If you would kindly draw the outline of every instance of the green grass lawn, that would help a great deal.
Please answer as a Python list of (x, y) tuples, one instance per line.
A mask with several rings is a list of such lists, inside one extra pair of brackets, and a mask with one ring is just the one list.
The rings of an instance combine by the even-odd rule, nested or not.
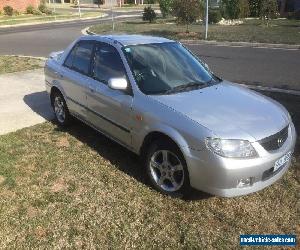
[(0, 74), (16, 72), (20, 71), (31, 70), (43, 67), (44, 65), (44, 61), (40, 59), (36, 58), (25, 57), (11, 56), (0, 56)]
[[(248, 196), (232, 198), (221, 198), (208, 196), (199, 192), (193, 192), (187, 200), (174, 199), (161, 195), (146, 185), (144, 171), (136, 156), (115, 143), (79, 122), (65, 130), (59, 128), (50, 122), (14, 132), (0, 137), (0, 248), (92, 248), (127, 248), (150, 249), (156, 248), (181, 249), (239, 249), (239, 234), (300, 234), (299, 198), (300, 178), (300, 158), (290, 169), (281, 180), (262, 191)], [(300, 111), (292, 98), (280, 96), (274, 96), (285, 103), (292, 113), (299, 133), (299, 124)], [(299, 145), (296, 156), (299, 157)]]
[[(250, 19), (252, 20), (245, 20), (244, 24), (235, 26), (211, 25), (209, 27), (208, 40), (227, 41), (260, 42), (267, 43), (300, 44), (300, 20), (287, 20), (279, 19), (271, 21), (270, 26), (262, 25), (260, 20)], [(158, 19), (155, 23), (151, 24), (138, 20), (134, 21), (120, 22), (115, 25), (116, 33), (137, 33), (141, 34), (161, 36), (173, 39), (204, 39), (205, 29), (202, 24), (195, 24), (190, 26), (190, 33), (186, 33), (186, 27), (181, 25), (177, 25), (174, 19)], [(111, 28), (111, 24), (100, 24), (95, 26), (91, 27), (91, 31), (99, 34), (112, 33)]]

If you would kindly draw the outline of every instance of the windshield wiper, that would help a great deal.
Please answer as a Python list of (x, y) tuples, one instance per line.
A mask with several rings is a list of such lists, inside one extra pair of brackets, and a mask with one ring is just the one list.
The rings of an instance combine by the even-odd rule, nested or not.
[(180, 92), (187, 91), (195, 89), (200, 89), (208, 86), (208, 83), (202, 82), (190, 82), (190, 83), (177, 86), (171, 89), (165, 91), (163, 94), (170, 94)]

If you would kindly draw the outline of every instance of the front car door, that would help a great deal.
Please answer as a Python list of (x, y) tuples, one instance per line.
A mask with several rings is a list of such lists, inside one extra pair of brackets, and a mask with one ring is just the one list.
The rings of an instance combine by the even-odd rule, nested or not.
[(106, 43), (98, 42), (95, 46), (94, 54), (91, 73), (92, 78), (91, 78), (89, 86), (90, 90), (87, 96), (88, 107), (90, 112), (89, 117), (89, 121), (100, 130), (110, 135), (114, 139), (130, 148), (131, 146), (131, 142), (132, 112), (131, 112), (133, 97), (130, 91), (124, 91), (114, 90), (108, 87), (108, 81), (112, 78), (126, 78), (129, 86), (130, 86), (123, 62), (117, 49), (113, 46)]
[(81, 40), (73, 48), (67, 57), (63, 65), (64, 66), (61, 75), (62, 79), (61, 80), (66, 96), (69, 110), (75, 115), (86, 120), (88, 118), (87, 105), (87, 97), (89, 80), (89, 76), (91, 68), (91, 59), (93, 50), (94, 42), (92, 41), (85, 41)]

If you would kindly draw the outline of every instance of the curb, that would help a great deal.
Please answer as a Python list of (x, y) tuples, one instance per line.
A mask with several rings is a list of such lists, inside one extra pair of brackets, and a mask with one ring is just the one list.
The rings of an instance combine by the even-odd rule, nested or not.
[[(82, 30), (81, 31), (82, 34), (85, 35), (97, 35), (96, 33), (92, 32), (89, 30), (91, 26), (89, 26), (87, 27)], [(140, 17), (143, 15), (141, 14), (138, 14), (134, 15), (122, 15), (115, 17), (115, 21), (117, 19), (120, 19), (130, 17)]]
[(276, 88), (272, 87), (258, 86), (253, 85), (239, 84), (240, 85), (253, 90), (262, 91), (266, 91), (276, 93), (287, 94), (291, 95), (300, 96), (300, 91), (296, 90), (291, 90)]
[(253, 42), (254, 43), (248, 42), (231, 42), (227, 41), (221, 42), (213, 40), (209, 41), (205, 40), (181, 40), (179, 41), (188, 45), (210, 45), (219, 46), (238, 47), (244, 47), (259, 48), (278, 49), (298, 50), (300, 50), (300, 45), (278, 44), (261, 43)]
[(29, 26), (38, 25), (54, 23), (54, 24), (68, 22), (81, 21), (85, 21), (95, 19), (101, 19), (106, 17), (109, 15), (104, 13), (103, 15), (94, 17), (79, 18), (69, 19), (61, 20), (57, 20), (41, 22), (31, 22), (21, 24), (11, 25), (6, 25), (0, 26), (0, 30), (2, 29), (6, 29), (10, 28), (19, 27)]
[(91, 26), (90, 26), (88, 27), (87, 27), (82, 30), (81, 31), (82, 34), (85, 35), (96, 35), (96, 33), (92, 32), (89, 30)]

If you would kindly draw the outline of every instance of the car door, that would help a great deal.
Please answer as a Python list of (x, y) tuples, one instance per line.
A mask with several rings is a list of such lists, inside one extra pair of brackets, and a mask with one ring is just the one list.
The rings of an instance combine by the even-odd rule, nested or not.
[(63, 68), (61, 74), (61, 82), (66, 95), (67, 102), (69, 110), (75, 115), (86, 120), (88, 119), (87, 102), (87, 93), (89, 90), (89, 76), (91, 68), (91, 61), (94, 43), (93, 41), (79, 41), (73, 48), (63, 64)]
[[(112, 78), (127, 78), (127, 76), (125, 68), (119, 53), (115, 47), (106, 43), (102, 43), (98, 42), (95, 46), (91, 74), (92, 77), (89, 86), (90, 90), (87, 96), (88, 107), (90, 111), (89, 120), (100, 130), (110, 135), (114, 139), (123, 144), (129, 147), (131, 146), (131, 129), (132, 125), (131, 112), (133, 97), (130, 91), (126, 91), (114, 90), (108, 87), (108, 81)], [(131, 83), (127, 80), (129, 87)]]

